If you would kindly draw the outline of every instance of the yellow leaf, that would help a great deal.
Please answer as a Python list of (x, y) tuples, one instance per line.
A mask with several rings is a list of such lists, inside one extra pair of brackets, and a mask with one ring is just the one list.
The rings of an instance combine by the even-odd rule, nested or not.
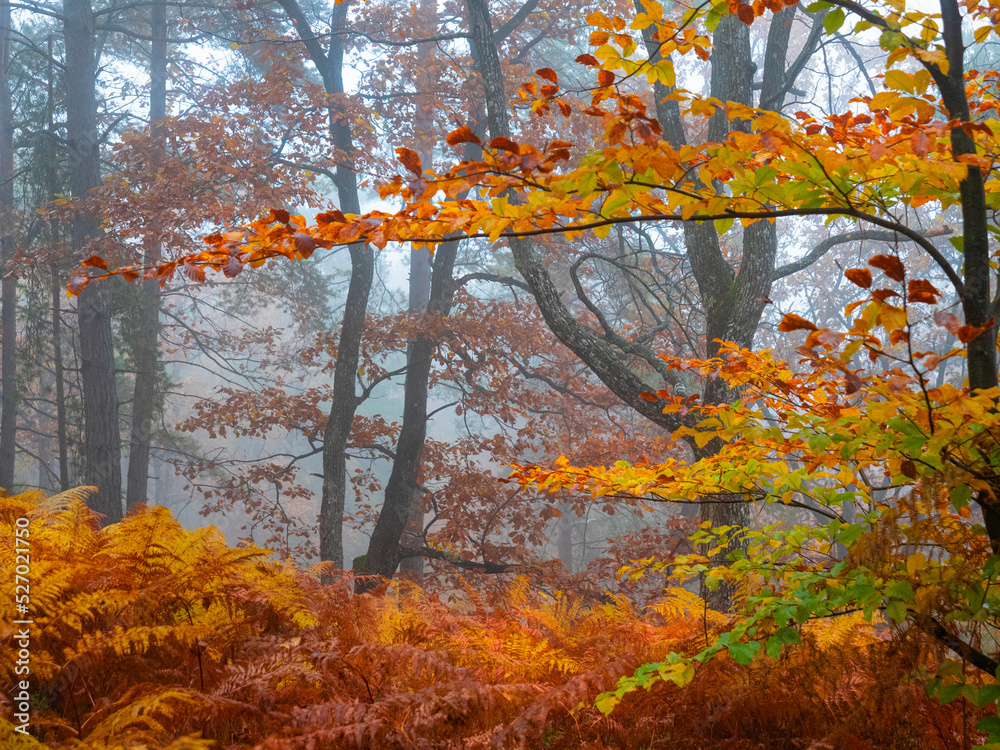
[(925, 568), (927, 564), (927, 557), (921, 552), (917, 552), (907, 557), (906, 566), (907, 573), (910, 577), (914, 575)]

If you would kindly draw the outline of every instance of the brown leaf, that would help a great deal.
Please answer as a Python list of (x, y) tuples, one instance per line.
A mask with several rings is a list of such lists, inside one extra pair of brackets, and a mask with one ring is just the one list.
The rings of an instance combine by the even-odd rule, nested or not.
[(535, 71), (536, 75), (542, 78), (550, 81), (555, 84), (558, 84), (558, 77), (556, 73), (553, 69), (549, 68), (543, 68)]
[(737, 16), (745, 25), (751, 25), (755, 19), (755, 15), (753, 9), (749, 4), (741, 3), (737, 8)]
[(600, 63), (593, 55), (587, 54), (581, 54), (574, 60), (580, 64), (590, 66), (596, 66)]
[(945, 311), (938, 311), (934, 313), (933, 318), (936, 324), (944, 328), (955, 336), (962, 327), (961, 321), (952, 313)]
[(861, 380), (855, 372), (844, 369), (845, 377), (845, 390), (848, 395), (852, 394), (860, 390), (863, 384)]
[(598, 74), (598, 81), (600, 86), (604, 87), (611, 86), (615, 81), (615, 75), (613, 72), (606, 70), (600, 70)]
[(869, 289), (872, 283), (872, 273), (866, 268), (849, 268), (844, 273), (845, 277), (854, 284), (862, 288)]
[(316, 245), (315, 239), (306, 233), (297, 232), (292, 235), (296, 252), (304, 258), (308, 258), (314, 252)]
[(500, 136), (491, 140), (489, 146), (494, 149), (507, 151), (514, 154), (519, 154), (520, 152), (518, 145), (513, 141), (506, 137)]
[(454, 146), (463, 143), (473, 143), (481, 146), (481, 140), (470, 127), (466, 125), (462, 125), (449, 133), (446, 137), (446, 141), (449, 145)]
[(783, 318), (778, 327), (778, 332), (790, 332), (798, 330), (807, 330), (814, 331), (819, 330), (817, 326), (811, 322), (793, 313), (788, 313)]
[(204, 269), (189, 262), (184, 262), (184, 273), (189, 279), (197, 283), (201, 283), (204, 282), (206, 278)]
[(880, 288), (873, 290), (872, 297), (879, 302), (883, 302), (889, 298), (902, 296), (897, 292), (887, 288)]
[(139, 279), (140, 275), (139, 271), (133, 268), (126, 268), (122, 269), (119, 269), (122, 276), (127, 282), (131, 282), (135, 281)]
[(910, 138), (911, 149), (916, 156), (921, 157), (926, 156), (931, 144), (931, 139), (925, 132), (918, 130), (913, 133)]
[(422, 172), (422, 164), (418, 154), (414, 151), (404, 147), (396, 148), (397, 159), (406, 169), (415, 174), (420, 175)]
[(96, 268), (106, 271), (108, 270), (108, 266), (105, 260), (95, 253), (88, 258), (82, 261), (81, 262), (81, 266), (85, 267)]
[(286, 210), (272, 208), (270, 214), (270, 221), (277, 221), (286, 224), (290, 221), (290, 213)]
[(317, 214), (315, 221), (318, 225), (334, 223), (342, 223), (346, 222), (346, 218), (343, 213), (336, 209), (326, 212)]
[(868, 261), (868, 265), (881, 269), (889, 278), (900, 282), (904, 280), (905, 276), (905, 269), (898, 257), (887, 255), (876, 255)]
[(908, 302), (915, 303), (936, 304), (937, 298), (943, 294), (938, 290), (928, 281), (924, 279), (915, 279), (908, 282)]
[(900, 465), (900, 472), (906, 477), (910, 479), (916, 479), (918, 475), (915, 465), (911, 459), (904, 459)]
[(233, 278), (241, 273), (243, 269), (243, 265), (238, 258), (234, 256), (230, 256), (226, 263), (222, 267), (223, 274), (228, 278)]

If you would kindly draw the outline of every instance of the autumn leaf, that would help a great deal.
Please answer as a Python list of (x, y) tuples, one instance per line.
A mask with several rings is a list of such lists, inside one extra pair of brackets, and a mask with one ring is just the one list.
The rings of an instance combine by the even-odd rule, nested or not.
[(953, 335), (957, 335), (962, 326), (961, 321), (952, 313), (945, 311), (936, 311), (933, 316), (934, 322), (938, 325), (944, 328)]
[(230, 256), (226, 263), (222, 267), (223, 274), (228, 278), (234, 278), (242, 272), (243, 268), (242, 262), (236, 256)]
[(558, 84), (558, 77), (556, 73), (553, 69), (549, 68), (543, 68), (535, 71), (536, 75), (542, 78), (550, 81), (555, 84)]
[(473, 143), (481, 146), (481, 140), (474, 132), (471, 128), (466, 125), (462, 125), (449, 133), (446, 137), (446, 142), (452, 146), (456, 146), (462, 143)]
[(904, 280), (905, 276), (905, 269), (898, 257), (887, 255), (876, 255), (869, 260), (868, 264), (881, 270), (890, 278), (900, 282)]
[(942, 293), (932, 285), (929, 281), (922, 279), (913, 279), (908, 282), (908, 301), (914, 303), (935, 304)]
[(581, 54), (574, 60), (580, 64), (595, 67), (599, 65), (599, 61), (592, 55), (588, 54)]
[(67, 296), (79, 296), (84, 288), (90, 283), (90, 278), (83, 275), (74, 275), (69, 278), (67, 285)]
[(870, 288), (872, 283), (872, 275), (869, 269), (863, 268), (849, 268), (843, 273), (849, 281), (858, 286), (866, 289)]
[(422, 164), (420, 158), (416, 152), (410, 149), (404, 147), (396, 148), (397, 160), (409, 171), (417, 175), (422, 174)]
[(506, 151), (515, 154), (519, 154), (520, 152), (519, 146), (513, 141), (507, 137), (499, 136), (491, 140), (489, 144), (490, 148)]
[(308, 258), (314, 251), (317, 245), (315, 239), (309, 235), (301, 232), (297, 232), (292, 235), (296, 252), (300, 254), (304, 258)]
[(105, 260), (95, 253), (81, 262), (80, 265), (84, 267), (96, 268), (107, 271), (108, 270), (108, 266)]
[(272, 222), (276, 221), (285, 224), (289, 223), (291, 216), (288, 210), (272, 208), (270, 212), (270, 221)]
[(615, 74), (611, 71), (601, 69), (598, 74), (598, 82), (600, 86), (605, 87), (613, 85), (615, 81)]
[(811, 322), (793, 313), (789, 313), (784, 315), (781, 322), (778, 327), (778, 332), (790, 332), (798, 330), (807, 330), (814, 331), (819, 330), (817, 326)]
[(738, 5), (736, 10), (738, 18), (746, 25), (751, 25), (755, 18), (754, 10), (750, 5), (743, 3)]

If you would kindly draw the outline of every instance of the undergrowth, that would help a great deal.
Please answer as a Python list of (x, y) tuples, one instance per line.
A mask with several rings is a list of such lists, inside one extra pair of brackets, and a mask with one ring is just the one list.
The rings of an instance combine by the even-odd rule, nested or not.
[(455, 748), (653, 748), (971, 748), (980, 711), (962, 700), (940, 707), (911, 676), (936, 657), (917, 637), (847, 616), (805, 626), (802, 645), (742, 667), (724, 656), (700, 666), (693, 682), (682, 690), (665, 683), (627, 695), (609, 717), (594, 708), (594, 698), (644, 663), (663, 659), (668, 652), (697, 653), (725, 617), (705, 610), (703, 600), (681, 589), (666, 590), (657, 605), (638, 612), (624, 596), (585, 606), (570, 592), (556, 598), (534, 592), (526, 578), (513, 578), (500, 602), (485, 602), (470, 585), (440, 598), (398, 581), (378, 595), (353, 596), (349, 580), (327, 567), (300, 570), (255, 547), (229, 548), (216, 528), (185, 531), (164, 507), (145, 508), (103, 531), (84, 503), (84, 489), (47, 498), (36, 492), (0, 499), (0, 557), (5, 571), (14, 570), (15, 519), (30, 518), (32, 738), (14, 732), (11, 696), (15, 683), (14, 576), (5, 574), (0, 602), (0, 673), (5, 684), (0, 703), (0, 744), (5, 748), (71, 747), (194, 750), (209, 748)]

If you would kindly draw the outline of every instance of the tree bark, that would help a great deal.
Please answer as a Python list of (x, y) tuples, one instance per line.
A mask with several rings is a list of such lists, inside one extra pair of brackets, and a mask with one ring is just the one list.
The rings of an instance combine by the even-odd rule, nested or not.
[[(320, 558), (343, 568), (343, 521), (347, 488), (346, 447), (359, 400), (356, 391), (356, 384), (361, 339), (364, 329), (367, 306), (374, 275), (374, 252), (366, 243), (349, 245), (352, 268), (336, 360), (331, 408), (324, 432), (322, 500), (320, 514)], [(342, 212), (359, 215), (360, 206), (354, 162), (355, 149), (351, 128), (343, 107), (344, 91), (343, 77), (344, 35), (339, 33), (331, 34), (329, 50), (325, 51), (296, 0), (277, 0), (295, 27), (323, 82), (328, 99), (331, 141), (338, 154), (334, 178)], [(345, 27), (350, 0), (345, 0), (334, 7), (331, 17), (331, 28), (337, 31)]]
[[(134, 359), (136, 371), (132, 409), (132, 422), (126, 492), (126, 507), (130, 510), (141, 504), (147, 504), (152, 420), (158, 401), (159, 343), (161, 291), (157, 279), (143, 281), (139, 291), (139, 304)], [(152, 37), (150, 63), (150, 130), (155, 142), (150, 167), (151, 174), (156, 174), (163, 154), (162, 121), (166, 115), (167, 67), (167, 20), (165, 3), (159, 0), (151, 6), (150, 31)], [(156, 266), (162, 257), (158, 223), (154, 218), (151, 222), (151, 231), (146, 240), (143, 262), (146, 267)]]
[[(84, 453), (87, 483), (99, 489), (89, 500), (90, 507), (103, 516), (104, 524), (116, 523), (123, 517), (121, 490), (121, 449), (108, 283), (88, 284), (79, 297), (78, 310), (79, 318), (81, 373), (84, 408)], [(64, 26), (65, 46), (67, 133), (71, 190), (75, 201), (86, 201), (89, 191), (101, 185), (96, 89), (97, 62), (95, 53), (94, 18), (90, 0), (64, 0)], [(89, 254), (89, 245), (100, 236), (100, 221), (90, 210), (78, 207), (73, 221), (71, 247), (73, 252), (82, 258)]]
[(15, 261), (16, 244), (14, 234), (14, 128), (12, 98), (10, 83), (11, 45), (11, 5), (0, 6), (0, 103), (0, 221), (2, 225), (0, 237), (0, 271), (2, 278), (0, 285), (0, 323), (2, 330), (0, 361), (0, 387), (2, 391), (2, 405), (0, 409), (0, 488), (13, 492), (17, 414), (16, 360), (17, 350), (17, 287)]

